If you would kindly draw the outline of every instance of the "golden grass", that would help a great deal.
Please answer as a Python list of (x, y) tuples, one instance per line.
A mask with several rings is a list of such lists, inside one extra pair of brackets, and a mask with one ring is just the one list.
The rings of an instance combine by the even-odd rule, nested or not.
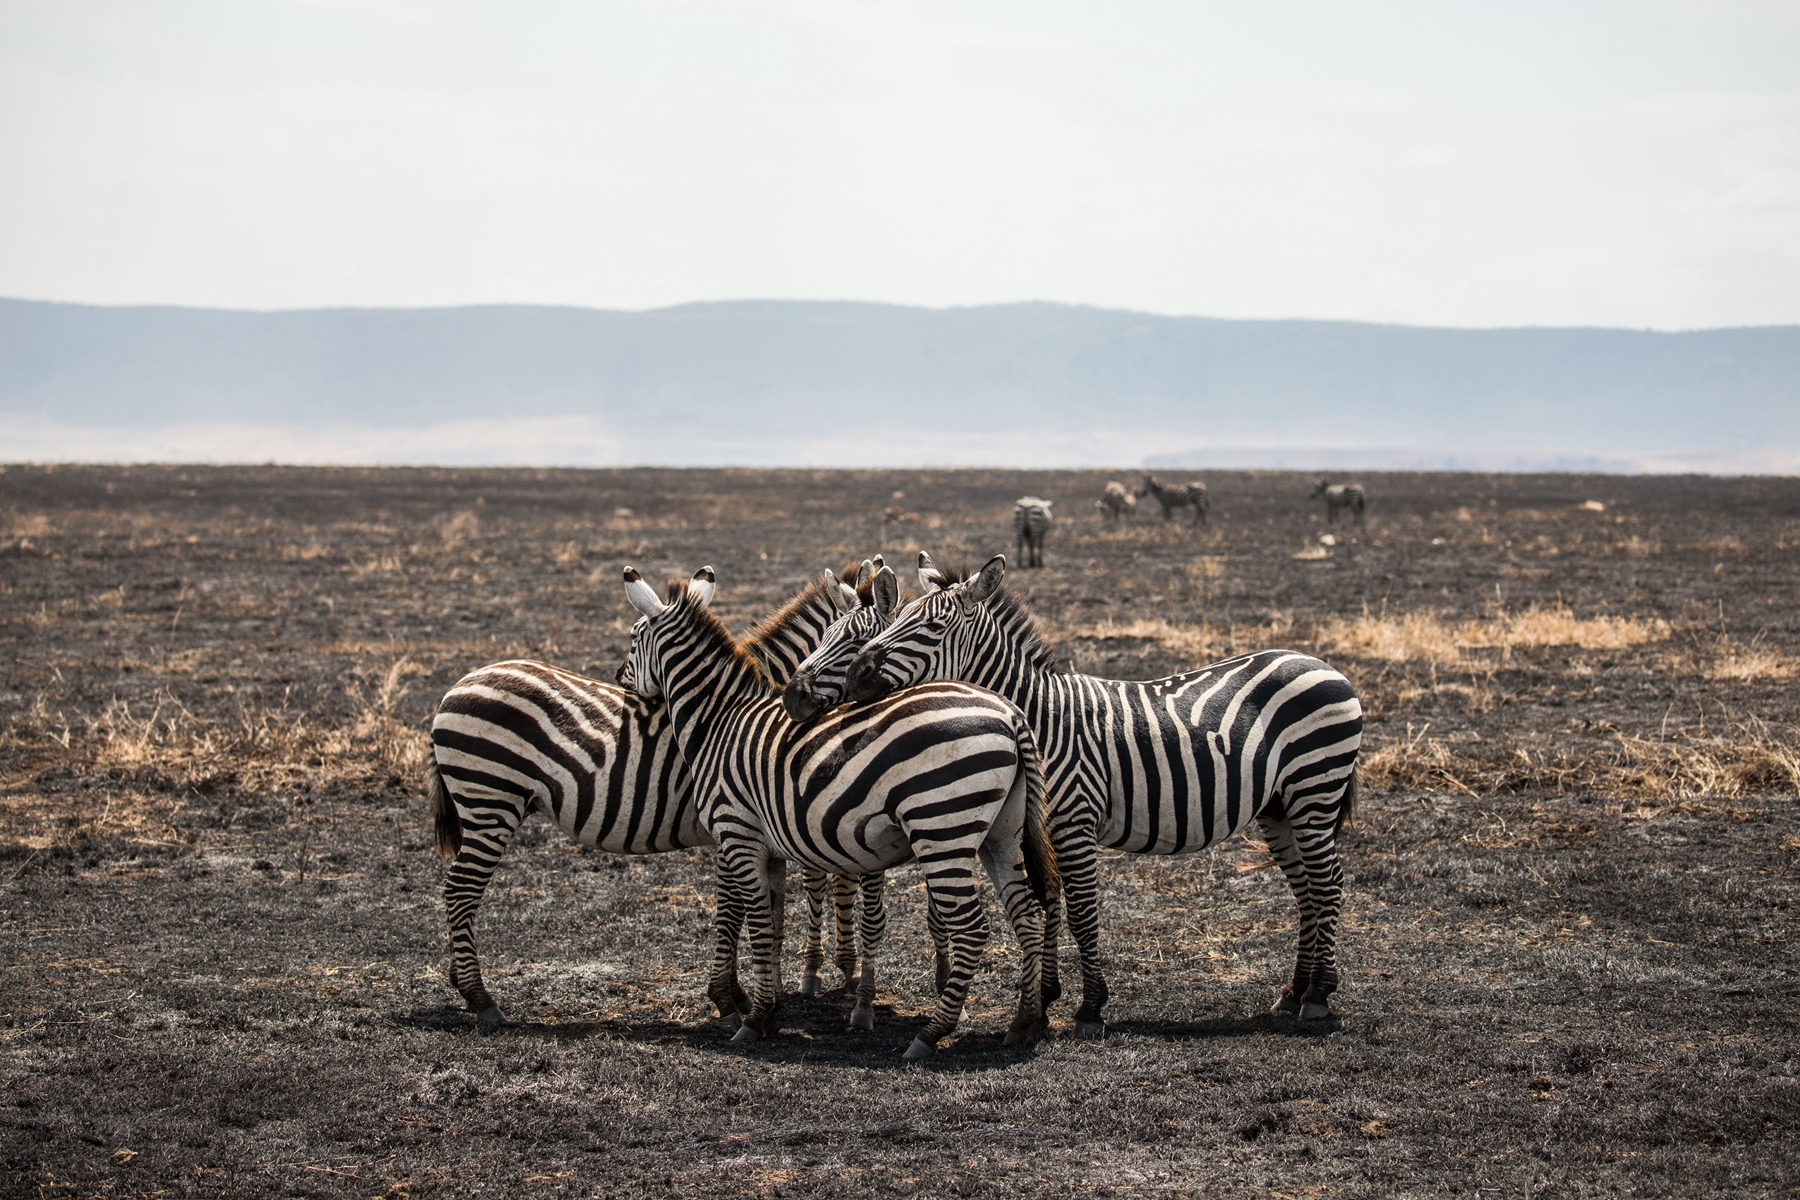
[(1668, 638), (1671, 630), (1666, 621), (1636, 617), (1577, 617), (1565, 606), (1534, 606), (1520, 613), (1501, 611), (1487, 617), (1453, 624), (1433, 613), (1410, 613), (1397, 616), (1366, 614), (1353, 619), (1330, 618), (1316, 628), (1313, 641), (1323, 649), (1355, 657), (1452, 665), (1464, 660), (1466, 651), (1498, 649), (1504, 658), (1517, 648), (1559, 646), (1609, 650), (1623, 649)]
[[(1370, 787), (1451, 790), (1474, 796), (1504, 792), (1585, 792), (1616, 797), (1666, 801), (1677, 806), (1688, 801), (1717, 801), (1752, 796), (1793, 793), (1800, 788), (1800, 730), (1779, 738), (1761, 725), (1742, 724), (1724, 736), (1686, 736), (1651, 740), (1620, 734), (1601, 750), (1552, 756), (1515, 746), (1508, 754), (1477, 758), (1458, 751), (1443, 741), (1425, 736), (1426, 728), (1362, 756), (1363, 781)], [(1749, 811), (1711, 802), (1701, 808), (1749, 820)]]
[(1116, 640), (1153, 640), (1172, 652), (1203, 658), (1226, 652), (1227, 639), (1209, 625), (1177, 625), (1160, 618), (1140, 619), (1122, 623), (1107, 619), (1097, 624), (1070, 631), (1071, 636), (1101, 641)]
[(60, 750), (86, 770), (155, 773), (175, 787), (206, 787), (223, 777), (251, 787), (282, 787), (304, 782), (310, 787), (377, 786), (399, 777), (410, 786), (422, 775), (430, 742), (424, 730), (399, 721), (394, 710), (408, 689), (407, 680), (428, 673), (417, 662), (403, 657), (355, 682), (350, 692), (360, 702), (347, 721), (329, 725), (283, 706), (241, 709), (231, 721), (208, 721), (197, 717), (166, 691), (147, 713), (123, 701), (113, 701), (97, 714), (69, 719), (38, 702), (25, 726), (14, 733), (33, 735), (48, 749)]
[(1708, 678), (1721, 681), (1747, 682), (1765, 679), (1792, 679), (1796, 673), (1796, 661), (1755, 642), (1747, 646), (1741, 646), (1722, 640), (1717, 658), (1706, 670)]

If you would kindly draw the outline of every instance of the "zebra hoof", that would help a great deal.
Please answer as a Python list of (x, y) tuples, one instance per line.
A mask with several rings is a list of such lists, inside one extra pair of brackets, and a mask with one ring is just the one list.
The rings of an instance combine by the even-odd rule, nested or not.
[(1270, 1011), (1275, 1014), (1282, 1015), (1297, 1015), (1301, 1013), (1302, 1007), (1301, 1002), (1288, 991), (1284, 990), (1273, 1005)]
[(872, 1012), (853, 1012), (849, 1021), (849, 1030), (853, 1032), (858, 1031), (870, 1031), (874, 1029), (874, 1020)]
[(799, 995), (806, 997), (818, 996), (823, 991), (822, 982), (817, 974), (809, 972), (802, 976), (799, 988)]
[(507, 1027), (513, 1024), (497, 1005), (488, 1007), (479, 1016), (478, 1021), (479, 1027), (483, 1030), (492, 1030)]
[(1036, 1042), (1046, 1027), (1044, 1022), (1040, 1021), (1023, 1028), (1013, 1028), (1008, 1030), (1003, 1039), (1003, 1045), (1007, 1047), (1027, 1046)]
[(1301, 1003), (1299, 1015), (1302, 1021), (1320, 1021), (1328, 1019), (1333, 1016), (1327, 1004), (1309, 1001)]
[(922, 1061), (932, 1058), (936, 1052), (933, 1046), (915, 1038), (904, 1053), (902, 1058), (906, 1061)]
[(1076, 1019), (1074, 1026), (1074, 1034), (1077, 1038), (1086, 1039), (1099, 1039), (1105, 1036), (1106, 1028), (1104, 1020), (1088, 1020)]
[(739, 1026), (730, 1040), (735, 1044), (752, 1043), (761, 1040), (761, 1036), (754, 1025), (746, 1022)]
[(728, 1015), (727, 1020), (730, 1028), (734, 1034), (742, 1028), (744, 1023), (742, 1017), (735, 1012)]

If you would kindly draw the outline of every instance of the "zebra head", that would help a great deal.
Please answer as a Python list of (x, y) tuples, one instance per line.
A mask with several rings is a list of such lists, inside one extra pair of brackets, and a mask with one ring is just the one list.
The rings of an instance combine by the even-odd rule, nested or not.
[(1142, 482), (1132, 495), (1134, 499), (1142, 498), (1160, 490), (1160, 486), (1153, 474), (1146, 474)]
[(868, 642), (851, 662), (845, 687), (847, 699), (861, 703), (928, 679), (966, 678), (967, 651), (979, 638), (969, 636), (1004, 577), (1006, 556), (996, 555), (972, 578), (951, 584), (931, 565), (928, 555), (921, 553), (920, 580), (928, 592), (901, 610), (886, 630)]
[(1326, 496), (1330, 487), (1330, 481), (1326, 478), (1322, 478), (1317, 481), (1313, 490), (1309, 498), (1315, 499)]
[(705, 607), (713, 596), (716, 585), (716, 574), (709, 565), (697, 571), (681, 595), (671, 597), (672, 603), (665, 604), (634, 566), (624, 568), (624, 581), (627, 599), (642, 616), (633, 624), (630, 650), (617, 676), (619, 684), (646, 698), (654, 699), (662, 695), (658, 630), (676, 610), (685, 605)]
[[(870, 575), (858, 574), (859, 592), (850, 593), (855, 604), (826, 629), (817, 648), (801, 663), (783, 691), (783, 705), (794, 722), (807, 722), (842, 701), (846, 677), (852, 660), (865, 644), (891, 622), (901, 600), (898, 580), (892, 569), (882, 565)], [(874, 564), (864, 563), (866, 573)]]

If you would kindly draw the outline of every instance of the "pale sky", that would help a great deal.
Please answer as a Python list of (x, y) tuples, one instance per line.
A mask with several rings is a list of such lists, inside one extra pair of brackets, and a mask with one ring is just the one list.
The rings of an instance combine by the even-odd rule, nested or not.
[(1800, 322), (1800, 2), (1168, 3), (549, 2), (0, 0), (0, 296), (78, 301), (273, 308), (522, 302), (629, 308), (733, 298), (860, 299), (940, 306), (1036, 299), (1211, 316), (1340, 318), (1456, 326), (1591, 324), (1669, 329)]

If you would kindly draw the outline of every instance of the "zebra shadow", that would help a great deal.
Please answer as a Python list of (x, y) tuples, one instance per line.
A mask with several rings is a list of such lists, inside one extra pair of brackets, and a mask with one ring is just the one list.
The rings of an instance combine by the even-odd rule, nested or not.
[(926, 1064), (906, 1063), (901, 1057), (924, 1018), (916, 1012), (899, 1013), (892, 1004), (874, 1005), (875, 1029), (851, 1032), (846, 1028), (851, 999), (840, 989), (811, 999), (789, 995), (781, 1010), (782, 1032), (776, 1037), (749, 1043), (732, 1043), (732, 1030), (722, 1021), (687, 1022), (619, 1017), (536, 1020), (526, 1017), (498, 1027), (484, 1027), (468, 1010), (449, 1003), (392, 1015), (392, 1023), (405, 1028), (462, 1037), (542, 1041), (598, 1041), (680, 1046), (780, 1065), (805, 1063), (808, 1067), (926, 1069), (972, 1072), (1007, 1068), (1030, 1056), (1033, 1047), (1005, 1047), (1003, 1027), (966, 1029), (941, 1043), (938, 1054)]
[(1343, 1030), (1342, 1019), (1335, 1015), (1323, 1020), (1302, 1022), (1289, 1015), (1269, 1013), (1241, 1017), (1219, 1017), (1200, 1020), (1160, 1020), (1148, 1019), (1109, 1021), (1107, 1027), (1109, 1036), (1136, 1036), (1169, 1041), (1194, 1041), (1257, 1036), (1271, 1036), (1304, 1039), (1326, 1037)]

